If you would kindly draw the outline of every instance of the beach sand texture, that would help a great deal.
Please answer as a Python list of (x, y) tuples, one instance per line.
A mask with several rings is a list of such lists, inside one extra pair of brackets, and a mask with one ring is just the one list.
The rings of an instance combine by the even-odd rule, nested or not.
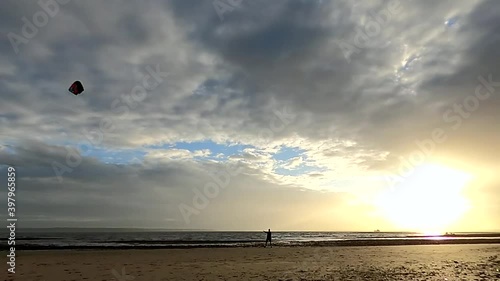
[(53, 281), (68, 280), (113, 281), (202, 280), (335, 280), (339, 281), (362, 280), (378, 281), (399, 280), (500, 280), (500, 245), (496, 245), (441, 245), (354, 247), (284, 247), (262, 248), (214, 248), (147, 250), (70, 250), (48, 251), (22, 251), (17, 254), (16, 274), (6, 274), (0, 280), (36, 281), (40, 280)]

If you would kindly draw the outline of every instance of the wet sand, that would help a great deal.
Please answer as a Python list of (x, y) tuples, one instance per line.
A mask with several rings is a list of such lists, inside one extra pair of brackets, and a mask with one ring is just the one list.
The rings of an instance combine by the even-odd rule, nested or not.
[(315, 280), (334, 280), (338, 281), (363, 280), (377, 281), (404, 280), (500, 280), (500, 245), (495, 244), (472, 245), (432, 245), (349, 247), (339, 246), (329, 247), (217, 248), (136, 250), (68, 250), (46, 251), (19, 251), (17, 255), (16, 273), (7, 275), (5, 262), (1, 280), (46, 281), (77, 280), (106, 281), (110, 280), (125, 281), (186, 280)]

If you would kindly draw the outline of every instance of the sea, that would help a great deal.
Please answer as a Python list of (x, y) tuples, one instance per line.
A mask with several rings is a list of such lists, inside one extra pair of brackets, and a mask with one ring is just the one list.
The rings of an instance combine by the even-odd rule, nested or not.
[[(263, 231), (259, 232), (243, 231), (182, 231), (160, 230), (133, 230), (127, 229), (123, 230), (109, 229), (32, 229), (28, 230), (20, 230), (16, 233), (15, 242), (16, 249), (31, 249), (35, 250), (52, 249), (103, 249), (138, 248), (189, 248), (212, 247), (260, 247), (264, 246), (266, 235)], [(477, 241), (484, 243), (493, 242), (498, 243), (500, 239), (500, 233), (453, 233), (445, 235), (427, 235), (411, 232), (310, 232), (298, 231), (292, 232), (278, 231), (272, 233), (272, 243), (276, 246), (317, 246), (340, 245), (388, 245), (441, 243), (446, 242), (467, 243)], [(7, 248), (8, 235), (6, 234), (1, 237), (3, 250)]]

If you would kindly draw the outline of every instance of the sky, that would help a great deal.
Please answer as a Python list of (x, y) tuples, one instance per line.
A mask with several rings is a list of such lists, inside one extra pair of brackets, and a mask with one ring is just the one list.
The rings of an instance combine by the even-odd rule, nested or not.
[[(498, 66), (500, 55), (500, 6), (496, 0), (387, 1), (305, 0), (274, 1), (244, 0), (102, 1), (62, 0), (19, 1), (7, 0), (0, 12), (0, 154), (0, 174), (5, 184), (9, 165), (16, 168), (16, 198), (19, 227), (121, 227), (228, 230), (255, 230), (408, 231), (500, 231), (500, 162), (496, 153), (500, 148), (500, 70)], [(78, 97), (68, 92), (69, 85), (79, 79), (86, 90)], [(5, 199), (8, 191), (1, 189), (0, 196)]]

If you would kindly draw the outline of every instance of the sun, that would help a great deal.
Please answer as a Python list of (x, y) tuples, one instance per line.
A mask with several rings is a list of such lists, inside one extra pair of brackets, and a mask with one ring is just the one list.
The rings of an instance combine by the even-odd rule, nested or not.
[(442, 166), (434, 164), (428, 164), (415, 169), (413, 174), (403, 179), (394, 189), (384, 192), (378, 199), (376, 204), (386, 218), (390, 220), (397, 227), (405, 230), (416, 231), (427, 234), (436, 234), (443, 233), (452, 224), (460, 220), (460, 219), (470, 207), (467, 199), (462, 194), (463, 189), (472, 177), (467, 173)]

